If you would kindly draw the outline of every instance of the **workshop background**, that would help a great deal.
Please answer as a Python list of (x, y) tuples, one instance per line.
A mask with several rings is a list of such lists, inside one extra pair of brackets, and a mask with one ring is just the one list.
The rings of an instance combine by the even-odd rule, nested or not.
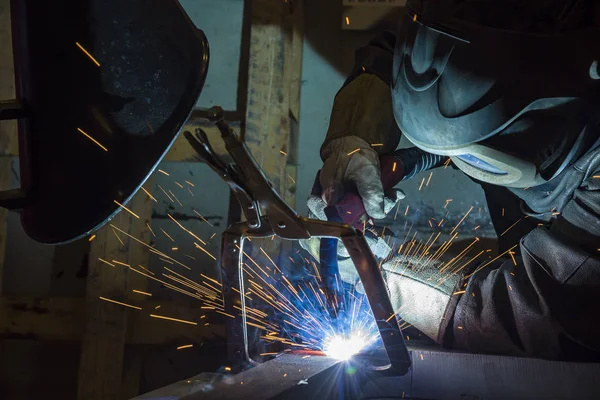
[[(45, 246), (32, 241), (23, 231), (17, 214), (0, 211), (0, 229), (6, 219), (5, 229), (0, 232), (0, 399), (29, 399), (50, 394), (52, 398), (128, 398), (204, 372), (225, 372), (226, 360), (223, 315), (207, 315), (197, 327), (136, 317), (133, 310), (119, 329), (126, 331), (114, 336), (117, 347), (98, 347), (92, 360), (81, 355), (94, 343), (88, 340), (86, 302), (99, 300), (87, 297), (94, 240), (88, 237), (64, 246)], [(285, 158), (286, 199), (292, 199), (299, 213), (307, 214), (306, 200), (320, 165), (319, 148), (327, 130), (332, 102), (353, 64), (354, 50), (371, 39), (377, 31), (395, 28), (403, 1), (390, 1), (385, 4), (366, 7), (361, 2), (336, 0), (289, 1), (297, 8), (293, 11), (294, 47), (292, 69), (301, 73), (296, 91), (300, 100), (290, 125), (289, 139), (283, 148), (261, 141), (261, 136), (252, 137), (251, 149), (264, 148), (256, 157), (260, 165), (270, 164), (268, 158)], [(184, 230), (174, 229), (169, 214), (205, 241), (207, 253), (218, 256), (220, 235), (236, 215), (226, 184), (205, 165), (197, 161), (185, 142), (178, 142), (144, 187), (158, 200), (152, 203), (150, 243), (158, 249), (168, 249), (205, 276), (218, 276), (217, 261), (195, 248)], [(248, 8), (249, 3), (261, 4), (266, 1), (220, 0), (180, 0), (195, 24), (205, 32), (211, 47), (211, 58), (207, 81), (197, 105), (199, 111), (215, 105), (222, 106), (231, 125), (245, 133), (256, 118), (261, 119), (250, 100), (270, 80), (256, 81), (250, 60), (257, 45), (250, 34), (277, 35), (282, 31), (267, 25), (252, 26), (259, 19), (261, 7)], [(464, 229), (473, 231), (460, 239), (467, 241), (474, 236), (494, 238), (482, 191), (475, 183), (450, 167), (424, 173), (401, 185), (407, 197), (385, 222), (401, 239), (409, 224), (422, 228), (419, 232), (426, 237), (432, 224), (445, 218), (450, 229), (470, 210), (470, 215), (464, 222)], [(194, 299), (163, 289), (159, 283), (151, 282), (133, 289), (153, 295), (130, 293), (125, 298), (148, 301), (165, 315), (185, 320), (198, 318), (200, 310)], [(9, 0), (0, 0), (0, 99), (13, 97)], [(19, 187), (18, 153), (15, 141), (7, 137), (13, 128), (8, 122), (0, 122), (0, 189)], [(160, 257), (150, 255), (147, 268), (156, 272), (166, 265)], [(103, 374), (115, 375), (120, 386), (98, 389), (109, 382)], [(197, 119), (191, 125), (205, 127), (213, 139), (217, 133), (207, 123)], [(106, 396), (105, 390), (113, 391), (114, 397)]]

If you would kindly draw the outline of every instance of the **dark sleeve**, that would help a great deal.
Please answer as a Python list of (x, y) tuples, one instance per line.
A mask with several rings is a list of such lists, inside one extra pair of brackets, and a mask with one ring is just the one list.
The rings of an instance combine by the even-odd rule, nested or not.
[(539, 227), (524, 237), (520, 243), (522, 257), (515, 258), (505, 257), (483, 268), (468, 279), (464, 294), (455, 296), (447, 310), (441, 340), (444, 345), (473, 352), (486, 352), (519, 355), (530, 355), (553, 359), (600, 359), (600, 321), (598, 317), (600, 308), (600, 202), (600, 180), (590, 174), (565, 208), (561, 216), (549, 230)]
[(328, 144), (333, 140), (349, 136), (353, 136), (363, 139), (366, 146), (376, 143), (381, 145), (372, 148), (379, 154), (387, 154), (392, 152), (396, 149), (400, 139), (401, 133), (394, 119), (390, 81), (392, 75), (393, 57), (395, 42), (395, 35), (391, 32), (384, 32), (367, 44), (356, 51), (353, 69), (335, 98), (332, 110), (328, 132), (321, 148), (321, 155), (323, 159), (328, 158)]
[(362, 73), (370, 73), (377, 76), (390, 87), (391, 85), (393, 63), (393, 57), (396, 40), (396, 36), (394, 32), (386, 31), (373, 39), (366, 45), (358, 49), (355, 54), (355, 62), (352, 71), (345, 82), (343, 87), (346, 86)]

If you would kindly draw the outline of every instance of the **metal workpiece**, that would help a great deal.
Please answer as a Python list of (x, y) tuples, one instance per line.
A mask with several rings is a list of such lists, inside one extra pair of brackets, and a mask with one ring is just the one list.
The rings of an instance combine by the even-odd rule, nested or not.
[(244, 306), (244, 287), (241, 264), (242, 260), (241, 252), (242, 240), (242, 235), (238, 232), (227, 231), (222, 234), (220, 259), (221, 269), (222, 291), (225, 312), (235, 317), (226, 320), (226, 330), (228, 358), (234, 371), (238, 372), (246, 367), (250, 361), (248, 350), (247, 331), (245, 327), (246, 318), (245, 313), (238, 313), (236, 307), (243, 310)]
[(327, 357), (308, 357), (295, 353), (284, 354), (265, 363), (236, 375), (202, 374), (143, 395), (135, 399), (156, 400), (170, 399), (175, 400), (218, 399), (237, 400), (270, 399), (292, 400), (325, 399), (366, 400), (370, 399), (461, 400), (534, 399), (542, 400), (575, 399), (591, 400), (600, 398), (600, 365), (596, 363), (559, 362), (528, 358), (453, 352), (440, 349), (410, 348), (413, 366), (407, 375), (397, 376), (373, 373), (359, 357), (344, 363)]
[(220, 258), (225, 306), (225, 312), (236, 317), (227, 319), (228, 352), (232, 369), (239, 371), (254, 364), (249, 356), (246, 324), (244, 278), (242, 270), (243, 244), (245, 238), (265, 238), (275, 235), (281, 238), (291, 240), (307, 239), (313, 237), (324, 237), (341, 239), (347, 248), (363, 283), (369, 304), (373, 312), (390, 364), (381, 368), (399, 375), (405, 374), (410, 368), (410, 360), (399, 324), (388, 295), (378, 264), (365, 239), (362, 232), (346, 224), (309, 219), (298, 214), (276, 192), (250, 153), (247, 147), (223, 119), (223, 111), (219, 107), (209, 110), (209, 116), (217, 125), (234, 163), (226, 164), (221, 161), (211, 147), (205, 134), (200, 130), (195, 137), (186, 131), (185, 136), (201, 158), (227, 183), (236, 196), (248, 221), (232, 224), (223, 235)]
[(371, 309), (375, 318), (379, 332), (389, 359), (392, 372), (401, 375), (406, 374), (411, 366), (411, 360), (395, 313), (388, 294), (386, 285), (376, 260), (367, 243), (366, 239), (361, 235), (343, 236), (341, 238), (351, 257), (362, 283)]

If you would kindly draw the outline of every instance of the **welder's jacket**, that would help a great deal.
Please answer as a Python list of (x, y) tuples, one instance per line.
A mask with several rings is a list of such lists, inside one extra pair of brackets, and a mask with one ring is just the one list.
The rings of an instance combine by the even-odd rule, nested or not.
[[(467, 286), (460, 285), (465, 294), (453, 296), (446, 310), (437, 342), (446, 346), (467, 351), (536, 356), (552, 359), (577, 360), (600, 360), (600, 148), (588, 152), (573, 165), (549, 183), (529, 190), (511, 189), (512, 194), (522, 200), (522, 207), (532, 227), (520, 240), (514, 263), (510, 256), (502, 257), (483, 268), (466, 281)], [(395, 34), (385, 33), (356, 52), (356, 64), (345, 86), (362, 74), (374, 74), (389, 85), (391, 79)], [(400, 132), (393, 131), (381, 133), (369, 132), (365, 135), (380, 135), (380, 137), (363, 137), (369, 143), (384, 143), (379, 154), (398, 145)], [(543, 227), (537, 226), (538, 220), (548, 220), (550, 215), (555, 219)], [(328, 134), (324, 144), (341, 134)], [(380, 102), (390, 107), (391, 99), (385, 98)]]

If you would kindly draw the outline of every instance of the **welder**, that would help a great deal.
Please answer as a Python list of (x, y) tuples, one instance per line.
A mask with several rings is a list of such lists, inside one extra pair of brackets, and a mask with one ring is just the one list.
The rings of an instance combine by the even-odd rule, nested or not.
[[(467, 351), (529, 356), (567, 360), (596, 360), (600, 358), (600, 116), (600, 8), (597, 1), (534, 0), (530, 1), (442, 0), (408, 0), (398, 33), (385, 32), (357, 51), (353, 71), (335, 98), (329, 128), (320, 152), (324, 165), (318, 177), (323, 195), (309, 199), (311, 215), (325, 219), (324, 207), (337, 204), (349, 190), (357, 192), (370, 218), (383, 219), (403, 195), (399, 189), (383, 189), (379, 158), (395, 151), (402, 134), (425, 154), (450, 157), (451, 163), (481, 185), (485, 193), (491, 218), (499, 237), (500, 254), (515, 245), (514, 250), (481, 269), (474, 269), (443, 278), (437, 267), (399, 268), (394, 257), (382, 267), (395, 310), (403, 319), (443, 346)], [(520, 217), (522, 221), (509, 231), (510, 235), (500, 235)], [(342, 270), (342, 279), (353, 280), (353, 275)]]

